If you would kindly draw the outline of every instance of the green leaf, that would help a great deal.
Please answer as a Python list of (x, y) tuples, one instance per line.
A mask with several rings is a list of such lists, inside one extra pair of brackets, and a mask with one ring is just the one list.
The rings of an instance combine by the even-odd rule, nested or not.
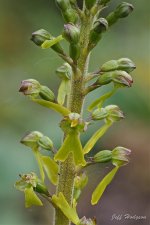
[(51, 109), (59, 113), (64, 116), (68, 116), (66, 115), (70, 114), (70, 112), (67, 108), (62, 106), (59, 104), (52, 102), (47, 101), (45, 100), (37, 99), (33, 99), (31, 100), (43, 106)]
[(96, 143), (106, 132), (113, 123), (114, 122), (108, 121), (107, 122), (107, 123), (103, 125), (100, 129), (96, 131), (86, 144), (84, 148), (83, 149), (84, 154), (86, 154), (93, 148)]
[(57, 184), (58, 178), (58, 166), (56, 162), (49, 157), (47, 156), (42, 156), (42, 161), (44, 169), (45, 170), (48, 177), (51, 182), (55, 185)]
[(33, 190), (33, 187), (29, 188), (26, 188), (24, 192), (25, 194), (25, 207), (27, 208), (32, 206), (33, 205), (42, 206), (43, 205), (41, 201), (38, 197)]
[(102, 107), (103, 104), (105, 100), (106, 100), (110, 97), (117, 91), (118, 87), (119, 86), (115, 86), (114, 89), (111, 89), (113, 90), (101, 96), (93, 102), (92, 103), (88, 108), (89, 111), (92, 111), (95, 107), (99, 106), (97, 107)]
[(59, 36), (51, 40), (45, 40), (42, 45), (41, 44), (42, 49), (46, 49), (51, 47), (56, 44), (62, 40), (63, 40), (63, 39), (62, 35)]
[(61, 192), (57, 195), (59, 196), (53, 195), (52, 198), (52, 202), (62, 211), (65, 216), (75, 224), (77, 224), (81, 221), (80, 220), (77, 214), (76, 209), (75, 207), (71, 207), (66, 200), (63, 194)]
[(98, 200), (99, 201), (107, 186), (110, 184), (119, 168), (120, 167), (116, 167), (112, 169), (103, 179), (96, 188), (93, 193), (92, 196), (91, 204), (93, 205), (97, 204)]
[(85, 161), (82, 147), (78, 132), (74, 131), (73, 131), (69, 133), (65, 139), (64, 143), (63, 144), (59, 150), (56, 154), (54, 158), (56, 160), (58, 160), (64, 162), (67, 158), (70, 153), (72, 153), (74, 158), (74, 161), (76, 165), (80, 165), (84, 166), (86, 163), (86, 161)]
[(70, 80), (65, 79), (64, 78), (61, 82), (60, 86), (58, 90), (58, 95), (57, 100), (60, 105), (63, 105), (65, 101), (66, 96), (70, 94)]

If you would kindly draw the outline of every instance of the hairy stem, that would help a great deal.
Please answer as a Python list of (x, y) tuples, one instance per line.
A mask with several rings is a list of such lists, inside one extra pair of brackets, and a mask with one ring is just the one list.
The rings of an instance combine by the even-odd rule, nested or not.
[[(70, 97), (68, 101), (68, 107), (71, 112), (75, 112), (81, 114), (82, 114), (82, 111), (84, 99), (83, 91), (84, 87), (84, 81), (83, 77), (87, 74), (89, 61), (89, 55), (87, 51), (87, 49), (89, 41), (89, 35), (92, 23), (92, 19), (89, 17), (84, 17), (81, 26), (80, 45), (81, 51), (77, 66), (79, 68), (73, 71), (71, 86), (71, 92)], [(75, 167), (72, 154), (71, 156), (70, 154), (68, 158), (64, 163), (60, 163), (59, 178), (59, 180), (57, 188), (57, 194), (61, 191), (64, 195), (69, 204), (72, 204), (74, 187), (75, 169)], [(63, 214), (59, 209), (55, 209), (55, 225), (70, 225), (70, 222)]]

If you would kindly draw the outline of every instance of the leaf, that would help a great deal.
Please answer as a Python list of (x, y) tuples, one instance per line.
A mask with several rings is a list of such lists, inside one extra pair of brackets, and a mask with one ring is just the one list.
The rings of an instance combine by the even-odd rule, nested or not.
[(43, 106), (51, 109), (59, 113), (64, 116), (68, 116), (66, 115), (70, 114), (70, 112), (67, 108), (62, 106), (59, 104), (52, 102), (47, 101), (45, 100), (37, 99), (33, 99), (31, 100)]
[(108, 121), (107, 123), (103, 125), (100, 129), (96, 131), (86, 144), (83, 149), (84, 154), (87, 154), (94, 146), (99, 139), (105, 134), (108, 129), (113, 123), (114, 122)]
[(75, 207), (71, 207), (66, 200), (63, 194), (61, 192), (57, 195), (59, 196), (53, 195), (52, 198), (52, 202), (62, 211), (65, 216), (75, 224), (77, 224), (81, 221), (80, 220), (77, 214), (76, 209)]
[(64, 162), (67, 158), (70, 153), (72, 153), (74, 158), (74, 161), (76, 165), (80, 165), (84, 166), (86, 164), (86, 160), (85, 162), (82, 146), (80, 141), (79, 134), (75, 131), (73, 131), (69, 133), (65, 139), (64, 143), (63, 144), (59, 150), (56, 154), (54, 158), (56, 160), (58, 160)]
[(97, 204), (98, 200), (99, 201), (107, 186), (110, 184), (119, 168), (120, 167), (116, 167), (112, 169), (103, 179), (96, 188), (93, 193), (92, 196), (91, 204), (93, 205)]
[(101, 96), (93, 102), (92, 103), (88, 108), (89, 111), (92, 111), (96, 106), (101, 107), (102, 107), (103, 104), (105, 100), (112, 96), (116, 91), (118, 89), (117, 85), (116, 87), (113, 88), (115, 89), (111, 89), (113, 90)]
[(60, 86), (58, 90), (58, 95), (57, 100), (60, 105), (63, 105), (65, 101), (66, 96), (69, 95), (70, 91), (70, 80), (65, 79), (64, 78), (61, 82)]
[(33, 205), (42, 206), (43, 205), (41, 201), (38, 197), (33, 190), (33, 187), (29, 188), (26, 188), (24, 192), (25, 194), (25, 207), (27, 208), (32, 206)]
[(62, 40), (63, 40), (63, 39), (62, 35), (59, 36), (51, 40), (45, 40), (42, 45), (41, 44), (42, 49), (46, 49), (51, 47), (56, 44)]
[(42, 156), (42, 161), (44, 169), (45, 170), (48, 177), (51, 182), (55, 185), (57, 184), (58, 178), (58, 166), (56, 162), (49, 157), (47, 156)]

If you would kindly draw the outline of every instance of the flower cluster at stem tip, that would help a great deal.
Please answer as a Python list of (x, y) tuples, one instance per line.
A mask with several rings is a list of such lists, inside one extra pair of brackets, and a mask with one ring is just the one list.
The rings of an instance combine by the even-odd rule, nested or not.
[[(56, 0), (56, 4), (61, 12), (64, 21), (64, 25), (61, 34), (56, 37), (43, 28), (32, 33), (31, 41), (40, 48), (53, 50), (64, 62), (56, 71), (56, 75), (60, 78), (60, 83), (57, 94), (53, 92), (50, 88), (33, 79), (27, 79), (22, 81), (19, 91), (29, 98), (33, 102), (52, 110), (58, 113), (62, 117), (59, 125), (63, 133), (64, 138), (58, 149), (50, 138), (38, 131), (33, 131), (29, 132), (21, 139), (21, 143), (30, 149), (34, 155), (39, 169), (39, 177), (33, 172), (21, 175), (15, 186), (19, 190), (25, 193), (25, 207), (31, 207), (32, 205), (43, 206), (43, 198), (47, 199), (50, 204), (55, 208), (56, 213), (58, 209), (66, 219), (76, 225), (97, 225), (96, 218), (87, 218), (84, 216), (80, 219), (77, 212), (77, 205), (83, 190), (89, 181), (86, 171), (87, 166), (91, 166), (95, 164), (109, 163), (113, 168), (103, 178), (96, 187), (91, 196), (91, 204), (94, 205), (99, 202), (106, 188), (111, 182), (119, 169), (129, 163), (130, 149), (120, 146), (110, 149), (99, 150), (94, 156), (88, 155), (93, 149), (98, 140), (104, 135), (113, 124), (124, 119), (124, 113), (116, 104), (107, 105), (106, 101), (120, 89), (132, 87), (133, 81), (131, 73), (136, 67), (133, 61), (125, 57), (117, 59), (110, 60), (101, 65), (93, 72), (88, 72), (88, 61), (91, 52), (101, 40), (106, 32), (115, 24), (122, 19), (130, 15), (133, 10), (133, 6), (126, 2), (121, 3), (112, 11), (105, 18), (101, 17), (101, 12), (107, 7), (111, 0), (84, 0), (82, 8), (79, 4), (77, 0)], [(59, 177), (62, 176), (60, 168), (67, 162), (69, 156), (72, 158), (72, 167), (74, 170), (72, 174), (74, 185), (70, 191), (73, 195), (68, 197), (72, 200), (68, 200), (65, 191), (58, 191), (52, 195), (45, 182), (46, 177), (58, 190), (61, 185)], [(93, 100), (89, 105), (87, 110), (89, 114), (86, 119), (82, 113), (84, 98), (93, 91), (108, 84), (111, 90)], [(84, 146), (81, 141), (80, 134), (84, 135), (89, 127), (98, 122), (101, 122), (98, 129), (89, 139)], [(60, 42), (65, 41), (68, 43), (68, 53), (64, 48)], [(67, 174), (65, 176), (67, 180)]]

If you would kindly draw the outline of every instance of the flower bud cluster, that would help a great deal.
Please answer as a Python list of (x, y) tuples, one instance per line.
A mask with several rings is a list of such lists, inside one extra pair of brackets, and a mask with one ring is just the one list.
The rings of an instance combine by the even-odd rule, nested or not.
[(99, 152), (93, 157), (91, 158), (91, 162), (98, 163), (113, 162), (111, 163), (115, 166), (123, 166), (127, 164), (128, 162), (129, 164), (129, 158), (128, 158), (131, 153), (131, 150), (127, 149), (128, 148), (120, 147), (121, 146), (114, 148), (112, 151), (108, 150), (103, 150)]
[(71, 79), (72, 71), (71, 67), (68, 63), (64, 63), (63, 65), (58, 68), (57, 67), (56, 73), (59, 77), (60, 78), (63, 80), (70, 80)]
[[(55, 37), (54, 37), (47, 31), (43, 29), (40, 29), (40, 30), (33, 32), (32, 35), (31, 40), (38, 46), (42, 46), (42, 44), (46, 41), (52, 40), (51, 41), (55, 39)], [(63, 50), (60, 44), (58, 43), (57, 43), (52, 46), (51, 47), (54, 51), (60, 54), (63, 54)]]
[(115, 11), (109, 14), (106, 19), (107, 19), (109, 26), (113, 25), (115, 23), (121, 18), (127, 17), (133, 10), (134, 9), (133, 5), (125, 2), (124, 2), (120, 4), (119, 4), (115, 10)]
[(69, 50), (70, 56), (73, 60), (77, 60), (79, 58), (80, 52), (79, 37), (80, 39), (80, 29), (76, 26), (73, 24), (69, 23), (64, 25), (64, 30), (63, 35), (66, 40), (70, 43)]
[(97, 43), (98, 43), (102, 36), (102, 32), (103, 34), (106, 30), (107, 32), (108, 27), (108, 23), (106, 19), (102, 18), (101, 18), (97, 20), (96, 20), (90, 33), (90, 48), (91, 48), (95, 47)]
[(27, 79), (29, 80), (24, 80), (21, 82), (21, 86), (20, 87), (19, 92), (21, 92), (25, 95), (30, 96), (34, 98), (39, 97), (39, 96), (43, 99), (49, 101), (54, 101), (55, 99), (54, 93), (47, 87), (42, 85), (36, 80), (32, 79)]
[(56, 0), (56, 3), (59, 8), (61, 11), (63, 17), (65, 21), (65, 22), (69, 23), (73, 23), (75, 24), (77, 22), (78, 18), (78, 16), (74, 9), (72, 8), (69, 0)]
[(41, 132), (35, 131), (33, 131), (27, 134), (21, 139), (21, 143), (33, 149), (36, 148), (40, 147), (46, 150), (51, 150), (53, 147), (53, 142), (46, 136), (44, 136)]
[(114, 121), (112, 122), (118, 121), (124, 118), (124, 114), (123, 113), (118, 106), (114, 105), (111, 105), (107, 106), (104, 108), (97, 109), (92, 112), (92, 120), (102, 120), (104, 119)]

